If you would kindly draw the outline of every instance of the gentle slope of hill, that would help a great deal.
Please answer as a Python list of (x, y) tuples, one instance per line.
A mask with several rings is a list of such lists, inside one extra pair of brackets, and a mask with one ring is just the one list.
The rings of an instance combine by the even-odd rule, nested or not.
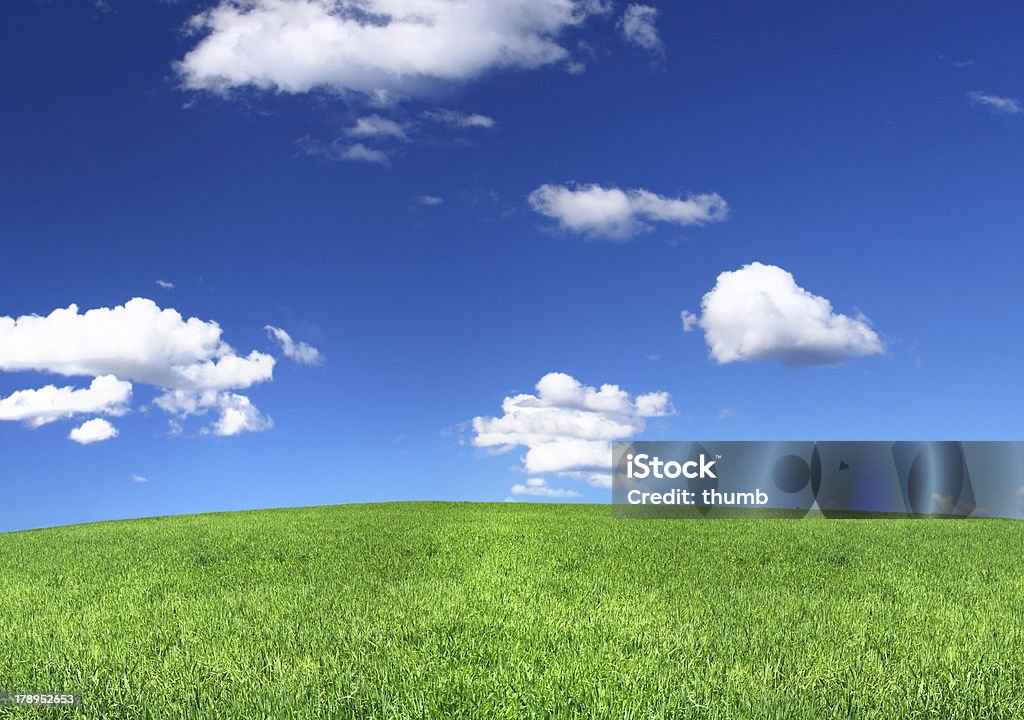
[(1008, 521), (866, 520), (615, 520), (603, 506), (403, 503), (202, 515), (95, 524), (0, 535), (0, 690), (58, 690), (82, 692), (86, 704), (78, 710), (0, 710), (18, 716), (181, 719), (188, 718), (702, 718), (1024, 718), (1024, 524)]

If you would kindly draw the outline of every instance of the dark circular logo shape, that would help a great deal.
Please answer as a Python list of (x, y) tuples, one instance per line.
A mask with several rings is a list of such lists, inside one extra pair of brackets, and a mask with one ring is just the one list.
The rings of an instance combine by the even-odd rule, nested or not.
[(811, 478), (811, 470), (807, 462), (799, 456), (790, 454), (777, 459), (772, 472), (773, 483), (781, 490), (788, 493), (798, 493), (806, 487)]

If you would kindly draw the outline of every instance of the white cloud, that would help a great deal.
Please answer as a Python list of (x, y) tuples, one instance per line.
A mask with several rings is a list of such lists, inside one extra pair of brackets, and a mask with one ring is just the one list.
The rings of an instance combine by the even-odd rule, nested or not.
[(253, 350), (248, 356), (242, 357), (231, 353), (218, 358), (175, 369), (179, 377), (173, 386), (200, 390), (214, 388), (222, 389), (243, 388), (271, 379), (275, 361), (272, 356)]
[(297, 342), (283, 329), (268, 325), (264, 328), (268, 333), (268, 335), (279, 343), (285, 356), (297, 363), (303, 365), (318, 365), (324, 363), (324, 357), (318, 349), (304, 342)]
[(83, 423), (79, 426), (71, 430), (68, 436), (71, 440), (80, 444), (90, 444), (103, 441), (117, 437), (119, 431), (108, 421), (101, 418), (94, 418)]
[(0, 317), (0, 372), (36, 371), (68, 376), (97, 376), (110, 374), (120, 378), (168, 388), (241, 388), (271, 379), (274, 363), (273, 357), (257, 352), (241, 357), (221, 339), (221, 327), (214, 321), (205, 322), (194, 317), (186, 320), (174, 309), (162, 309), (150, 299), (135, 298), (122, 305), (111, 308), (95, 308), (80, 314), (77, 305), (56, 309), (46, 316)]
[(703, 296), (700, 316), (683, 311), (684, 331), (702, 328), (711, 356), (720, 364), (742, 361), (776, 360), (790, 366), (837, 364), (847, 357), (884, 353), (884, 345), (866, 317), (859, 313), (854, 317), (835, 313), (829, 301), (800, 287), (790, 273), (779, 267), (755, 262), (737, 270), (720, 273), (714, 288)]
[[(354, 161), (389, 166), (394, 152), (394, 142), (412, 142), (423, 128), (423, 121), (401, 122), (376, 114), (359, 117), (354, 125), (345, 129), (343, 136), (327, 141), (316, 139), (307, 135), (295, 141), (303, 154), (321, 158), (331, 161)], [(495, 125), (494, 119), (480, 114), (468, 114), (452, 110), (438, 109), (421, 112), (420, 118), (436, 123), (459, 128), (489, 128)], [(393, 145), (387, 147), (389, 140)]]
[(338, 155), (340, 159), (346, 160), (359, 161), (383, 165), (389, 165), (390, 161), (388, 154), (383, 151), (371, 148), (361, 143), (355, 144), (341, 148)]
[(270, 426), (253, 420), (255, 408), (244, 410), (250, 420), (240, 423), (232, 419), (243, 405), (234, 391), (272, 380), (275, 358), (255, 350), (243, 357), (222, 339), (222, 330), (216, 322), (184, 317), (175, 309), (162, 309), (150, 299), (136, 298), (113, 308), (100, 307), (80, 313), (76, 305), (56, 309), (46, 316), (0, 317), (0, 372), (33, 371), (68, 376), (90, 376), (94, 378), (88, 391), (50, 386), (37, 390), (22, 390), (4, 399), (9, 419), (21, 419), (36, 425), (82, 413), (117, 415), (126, 410), (133, 382), (154, 386), (168, 393), (218, 398), (205, 408), (218, 407), (225, 429), (237, 428), (250, 429)]
[(271, 419), (261, 414), (246, 396), (233, 393), (220, 393), (217, 405), (220, 411), (220, 416), (213, 427), (213, 434), (221, 436), (231, 436), (246, 432), (257, 432), (269, 429), (274, 425)]
[(156, 284), (163, 289), (168, 290), (174, 289), (175, 285), (171, 282), (161, 279), (157, 279)]
[(581, 493), (573, 489), (555, 488), (551, 487), (544, 478), (532, 478), (523, 483), (518, 483), (512, 486), (511, 491), (512, 495), (554, 498), (576, 498), (581, 497)]
[(57, 387), (51, 384), (38, 389), (29, 389), (17, 391), (0, 400), (0, 420), (24, 422), (33, 428), (81, 414), (107, 414), (116, 416), (126, 414), (132, 391), (132, 384), (109, 375), (94, 378), (88, 389), (77, 389), (69, 386)]
[(427, 195), (421, 195), (416, 198), (417, 204), (427, 207), (433, 207), (441, 205), (444, 201), (442, 197)]
[(623, 190), (615, 187), (605, 188), (599, 185), (569, 186), (545, 184), (531, 193), (528, 199), (534, 211), (556, 220), (564, 230), (617, 239), (625, 239), (648, 229), (647, 221), (668, 223), (682, 226), (697, 225), (725, 220), (728, 214), (728, 203), (716, 193), (677, 198), (661, 196), (644, 189)]
[(154, 404), (181, 420), (190, 416), (201, 416), (212, 410), (219, 412), (219, 417), (210, 428), (204, 431), (220, 436), (233, 436), (247, 431), (256, 432), (270, 429), (273, 425), (272, 419), (262, 414), (251, 402), (248, 397), (236, 393), (210, 390), (201, 392), (189, 390), (169, 390), (154, 400)]
[(357, 119), (356, 124), (345, 132), (349, 135), (355, 137), (391, 137), (403, 140), (408, 138), (405, 125), (376, 114)]
[(349, 144), (341, 138), (328, 142), (321, 141), (308, 136), (304, 136), (295, 141), (302, 153), (308, 156), (321, 158), (330, 161), (350, 161), (365, 162), (386, 166), (390, 165), (390, 157), (387, 152), (372, 148), (362, 143)]
[(1024, 105), (1018, 100), (1014, 98), (988, 94), (981, 91), (973, 91), (967, 94), (969, 99), (972, 104), (981, 105), (989, 108), (996, 112), (1004, 114), (1017, 114), (1024, 113)]
[(147, 477), (139, 475), (131, 475), (131, 481), (135, 483), (142, 484), (148, 483), (150, 481)]
[(505, 398), (502, 404), (503, 415), (499, 417), (475, 417), (472, 422), (475, 446), (493, 448), (498, 452), (507, 452), (518, 446), (527, 448), (523, 461), (525, 471), (536, 474), (553, 473), (566, 477), (585, 479), (595, 485), (610, 486), (611, 441), (633, 437), (643, 432), (648, 418), (665, 416), (673, 413), (669, 393), (655, 392), (633, 398), (618, 386), (606, 384), (599, 389), (583, 385), (573, 377), (562, 373), (548, 373), (536, 384), (536, 394), (521, 394)]
[(494, 68), (535, 68), (569, 60), (569, 53), (557, 40), (563, 31), (582, 24), (589, 15), (607, 13), (609, 5), (591, 0), (463, 0), (457, 3), (439, 0), (221, 0), (215, 7), (191, 18), (189, 28), (200, 39), (176, 66), (185, 88), (222, 92), (245, 86), (295, 94), (318, 88), (360, 92), (370, 96), (413, 95), (431, 91), (439, 83), (463, 82)]
[(652, 6), (639, 4), (630, 4), (625, 10), (619, 22), (619, 26), (626, 40), (654, 53), (659, 54), (663, 52), (664, 48), (656, 26), (657, 17), (659, 13), (658, 9)]
[(615, 4), (614, 0), (583, 0), (581, 4), (583, 8), (587, 13), (595, 15), (607, 15), (613, 11)]
[(421, 117), (434, 122), (459, 128), (480, 128), (489, 129), (495, 126), (496, 122), (493, 118), (480, 114), (469, 114), (447, 109), (435, 109), (422, 112)]

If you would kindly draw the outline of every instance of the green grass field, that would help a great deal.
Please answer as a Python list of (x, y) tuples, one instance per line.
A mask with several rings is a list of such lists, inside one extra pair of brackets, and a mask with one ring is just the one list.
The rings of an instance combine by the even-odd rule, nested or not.
[(2, 717), (178, 718), (469, 718), (880, 718), (1024, 718), (1024, 524), (1010, 521), (867, 520), (615, 520), (607, 506), (405, 503), (203, 515), (105, 523), (0, 535), (0, 690), (63, 690), (83, 693), (85, 705), (77, 709), (0, 709)]

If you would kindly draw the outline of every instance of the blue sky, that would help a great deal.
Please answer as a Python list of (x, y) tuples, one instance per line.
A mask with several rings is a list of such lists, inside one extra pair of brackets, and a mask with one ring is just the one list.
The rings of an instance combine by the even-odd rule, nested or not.
[[(0, 453), (0, 531), (126, 517), (266, 507), (396, 500), (610, 499), (593, 454), (610, 439), (1021, 439), (1022, 175), (1024, 128), (1020, 3), (687, 2), (645, 3), (524, 0), (477, 4), (457, 16), (428, 0), (372, 0), (369, 20), (330, 0), (257, 1), (241, 6), (203, 2), (15, 0), (2, 29), (3, 103), (0, 113), (0, 320)], [(200, 382), (172, 362), (156, 313), (170, 309), (223, 332), (195, 362), (273, 363), (272, 377)], [(108, 307), (117, 351), (87, 322), (78, 335), (52, 322), (35, 335), (16, 329), (74, 303), (80, 312)], [(101, 375), (132, 393), (82, 411), (69, 399)], [(267, 325), (317, 349), (321, 363), (290, 359)], [(117, 429), (115, 437), (82, 445), (68, 433), (95, 418)], [(298, 20), (310, 16), (351, 34), (317, 34)], [(153, 301), (131, 321), (120, 311), (132, 297)], [(402, 20), (410, 8), (434, 20), (433, 25)], [(149, 359), (128, 362), (144, 336)], [(52, 394), (13, 395), (50, 386)]]

